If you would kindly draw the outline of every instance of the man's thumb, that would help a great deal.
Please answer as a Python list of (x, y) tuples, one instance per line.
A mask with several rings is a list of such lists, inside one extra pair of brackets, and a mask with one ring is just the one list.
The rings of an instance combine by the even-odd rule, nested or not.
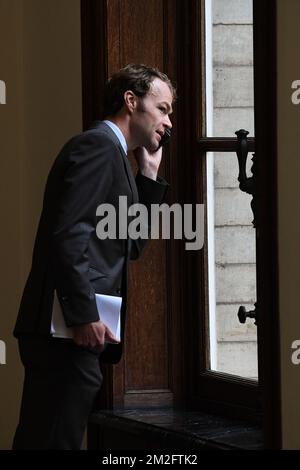
[(105, 336), (105, 338), (106, 342), (115, 343), (113, 344), (117, 344), (121, 341), (117, 340), (117, 339), (113, 334), (108, 327), (106, 327)]

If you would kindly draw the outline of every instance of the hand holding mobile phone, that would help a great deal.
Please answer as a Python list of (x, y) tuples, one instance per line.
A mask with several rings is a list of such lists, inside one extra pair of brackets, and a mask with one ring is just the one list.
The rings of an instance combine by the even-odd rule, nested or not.
[(161, 139), (159, 144), (158, 149), (162, 146), (164, 146), (170, 139), (171, 135), (171, 131), (170, 129), (166, 129), (164, 134)]

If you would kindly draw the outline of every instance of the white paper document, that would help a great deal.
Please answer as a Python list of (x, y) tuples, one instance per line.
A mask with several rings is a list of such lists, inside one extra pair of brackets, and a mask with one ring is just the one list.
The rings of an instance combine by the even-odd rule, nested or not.
[(120, 335), (121, 323), (120, 315), (122, 299), (121, 297), (101, 294), (95, 294), (96, 298), (97, 307), (100, 319), (110, 330), (114, 335), (119, 342), (121, 339)]
[[(95, 294), (99, 318), (110, 330), (114, 335), (120, 342), (120, 315), (122, 299), (121, 297), (99, 294)], [(72, 327), (67, 327), (65, 323), (61, 307), (55, 290), (54, 295), (54, 299), (51, 326), (51, 333), (54, 337), (61, 338), (72, 338), (73, 334)]]

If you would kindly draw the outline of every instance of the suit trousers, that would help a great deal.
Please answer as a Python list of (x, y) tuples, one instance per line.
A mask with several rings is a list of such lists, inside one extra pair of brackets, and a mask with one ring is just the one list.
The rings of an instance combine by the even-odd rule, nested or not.
[(80, 450), (86, 425), (96, 397), (101, 387), (102, 379), (99, 362), (100, 352), (94, 349), (78, 346), (70, 339), (64, 339), (28, 336), (24, 336), (19, 339), (19, 346), (20, 356), (25, 369), (25, 375), (19, 423), (15, 435), (13, 445), (14, 450), (28, 449), (61, 450)]

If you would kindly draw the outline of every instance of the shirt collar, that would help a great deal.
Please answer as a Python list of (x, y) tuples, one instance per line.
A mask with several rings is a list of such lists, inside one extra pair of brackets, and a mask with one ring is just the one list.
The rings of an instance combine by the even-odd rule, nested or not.
[(110, 127), (117, 137), (126, 155), (127, 155), (128, 150), (128, 146), (127, 145), (126, 140), (122, 132), (118, 126), (114, 123), (113, 122), (108, 120), (104, 120), (103, 122), (107, 124)]

